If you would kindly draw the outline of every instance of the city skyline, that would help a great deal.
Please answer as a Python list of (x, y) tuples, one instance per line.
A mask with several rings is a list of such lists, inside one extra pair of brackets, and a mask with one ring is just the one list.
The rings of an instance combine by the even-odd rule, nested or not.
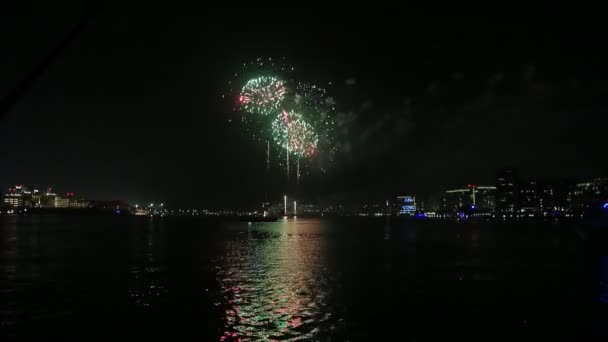
[(229, 207), (211, 206), (205, 207), (187, 206), (155, 200), (141, 198), (136, 201), (129, 201), (115, 197), (111, 199), (92, 199), (80, 194), (76, 197), (74, 191), (58, 192), (51, 187), (43, 188), (29, 185), (15, 184), (0, 192), (3, 196), (2, 204), (17, 208), (89, 208), (101, 205), (107, 207), (109, 203), (114, 203), (125, 209), (129, 207), (134, 210), (147, 208), (158, 209), (185, 210), (221, 212), (257, 212), (263, 207), (274, 207), (273, 211), (279, 213), (288, 209), (295, 213), (294, 209), (296, 200), (304, 212), (313, 213), (332, 212), (328, 208), (338, 206), (350, 214), (369, 211), (373, 212), (374, 208), (381, 208), (384, 214), (388, 209), (391, 214), (412, 216), (417, 213), (432, 212), (454, 213), (471, 209), (489, 213), (540, 213), (550, 211), (563, 211), (581, 213), (591, 205), (608, 203), (608, 177), (552, 179), (533, 178), (520, 174), (517, 169), (504, 168), (495, 173), (495, 181), (486, 184), (470, 183), (455, 187), (444, 185), (442, 190), (428, 194), (396, 189), (391, 194), (381, 194), (377, 192), (368, 192), (362, 197), (352, 194), (333, 195), (324, 197), (308, 198), (300, 196), (296, 193), (285, 193), (279, 197), (267, 199), (266, 203), (258, 202), (247, 205)]

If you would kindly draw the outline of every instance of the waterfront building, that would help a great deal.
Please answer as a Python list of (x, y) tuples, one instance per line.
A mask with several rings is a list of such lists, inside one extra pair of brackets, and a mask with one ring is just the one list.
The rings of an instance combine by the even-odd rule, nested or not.
[(477, 206), (478, 208), (486, 210), (495, 210), (496, 186), (477, 186), (473, 185), (471, 190), (473, 194), (473, 204)]
[(397, 206), (399, 215), (404, 215), (409, 216), (415, 214), (416, 210), (416, 205), (415, 196), (397, 196), (397, 201), (398, 205)]
[(442, 210), (450, 212), (456, 212), (461, 208), (472, 204), (471, 190), (467, 188), (461, 188), (459, 189), (446, 190), (443, 198), (442, 205)]
[(519, 190), (520, 208), (520, 212), (534, 213), (543, 211), (543, 205), (552, 201), (549, 199), (552, 194), (552, 188), (546, 184), (540, 184), (535, 180), (528, 180), (530, 181), (522, 182)]
[(53, 200), (53, 208), (69, 208), (70, 206), (70, 199), (65, 197), (57, 196), (55, 196)]
[(5, 195), (4, 193), (4, 201), (3, 199), (4, 204), (8, 205), (15, 208), (18, 208), (23, 206), (23, 199), (21, 194), (8, 191)]
[(513, 213), (519, 211), (519, 177), (516, 169), (507, 168), (500, 171), (497, 176), (496, 187), (495, 207), (497, 212), (506, 212)]
[(19, 208), (24, 207), (24, 199), (27, 199), (26, 194), (29, 193), (29, 190), (21, 185), (15, 185), (10, 187), (3, 197), (3, 203), (10, 206), (14, 208)]
[(569, 204), (572, 210), (579, 212), (587, 208), (589, 204), (595, 201), (608, 198), (608, 178), (595, 178), (587, 181), (574, 184), (570, 189), (568, 195)]
[(471, 208), (482, 209), (485, 211), (493, 211), (495, 207), (496, 186), (468, 184), (466, 188), (453, 189), (445, 191), (442, 202), (442, 210), (449, 212), (456, 212), (464, 208)]

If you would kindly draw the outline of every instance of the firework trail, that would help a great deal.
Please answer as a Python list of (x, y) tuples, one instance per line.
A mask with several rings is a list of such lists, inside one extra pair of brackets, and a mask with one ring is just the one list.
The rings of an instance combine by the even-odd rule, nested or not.
[(271, 141), (267, 140), (267, 147), (266, 164), (267, 164), (266, 167), (268, 171), (270, 168), (270, 142)]
[(296, 184), (299, 184), (300, 174), (300, 159), (298, 156), (297, 160), (297, 164), (296, 179)]
[(289, 154), (290, 154), (289, 148), (286, 148), (286, 171), (288, 180), (289, 180), (290, 170)]

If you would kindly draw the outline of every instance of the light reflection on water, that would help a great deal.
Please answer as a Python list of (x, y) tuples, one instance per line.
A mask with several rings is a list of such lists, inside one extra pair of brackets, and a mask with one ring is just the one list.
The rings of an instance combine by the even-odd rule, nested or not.
[(0, 264), (2, 274), (0, 280), (5, 280), (0, 282), (0, 300), (4, 303), (4, 307), (0, 314), (0, 332), (9, 337), (15, 337), (14, 327), (16, 323), (15, 317), (16, 315), (17, 304), (15, 299), (16, 279), (17, 267), (16, 262), (18, 238), (15, 224), (13, 224), (2, 230), (2, 238), (0, 241), (1, 255), (1, 259), (7, 261)]
[(487, 224), (465, 224), (353, 218), (283, 221), (252, 226), (228, 221), (168, 219), (150, 220), (139, 217), (31, 217), (0, 217), (0, 340), (60, 340), (105, 332), (110, 340), (119, 332), (135, 340), (158, 339), (160, 335), (168, 340), (389, 340), (396, 335), (398, 340), (424, 340), (443, 331), (472, 331), (483, 326), (503, 329), (532, 326), (559, 336), (567, 326), (587, 332), (589, 327), (603, 327), (607, 317), (608, 251), (604, 243), (592, 248), (575, 239), (567, 226)]
[(0, 331), (10, 337), (16, 337), (17, 316), (31, 310), (33, 317), (45, 317), (48, 313), (32, 304), (32, 301), (19, 301), (18, 298), (27, 298), (36, 296), (36, 286), (41, 280), (40, 253), (39, 226), (34, 225), (25, 229), (18, 229), (21, 218), (13, 216), (2, 217), (2, 226), (0, 246), (0, 271), (0, 324)]
[(604, 304), (608, 304), (608, 256), (602, 256), (600, 262), (601, 266), (600, 271), (600, 301)]
[(323, 331), (335, 329), (336, 318), (329, 302), (331, 294), (329, 283), (334, 280), (325, 267), (326, 261), (322, 239), (318, 239), (315, 233), (322, 228), (319, 220), (301, 221), (286, 221), (261, 225), (250, 225), (247, 232), (226, 243), (226, 251), (216, 262), (218, 281), (221, 287), (221, 303), (216, 303), (225, 308), (225, 330), (220, 340), (308, 340)]
[(136, 234), (131, 238), (136, 242), (132, 247), (132, 261), (129, 272), (130, 276), (129, 283), (129, 296), (134, 306), (141, 308), (148, 308), (167, 298), (168, 293), (168, 289), (166, 285), (166, 277), (167, 267), (163, 262), (163, 256), (160, 252), (162, 243), (161, 231), (155, 226), (154, 222), (150, 222), (145, 228), (143, 236)]

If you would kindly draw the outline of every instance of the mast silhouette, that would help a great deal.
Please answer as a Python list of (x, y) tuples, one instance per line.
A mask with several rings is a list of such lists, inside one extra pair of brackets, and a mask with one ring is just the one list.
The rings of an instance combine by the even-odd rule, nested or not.
[(35, 83), (48, 68), (51, 63), (61, 54), (88, 25), (92, 20), (103, 11), (103, 5), (102, 1), (96, 1), (94, 5), (88, 8), (85, 14), (79, 23), (71, 30), (67, 34), (42, 60), (39, 64), (22, 79), (5, 97), (0, 100), (0, 119), (8, 114), (25, 94), (30, 90)]

